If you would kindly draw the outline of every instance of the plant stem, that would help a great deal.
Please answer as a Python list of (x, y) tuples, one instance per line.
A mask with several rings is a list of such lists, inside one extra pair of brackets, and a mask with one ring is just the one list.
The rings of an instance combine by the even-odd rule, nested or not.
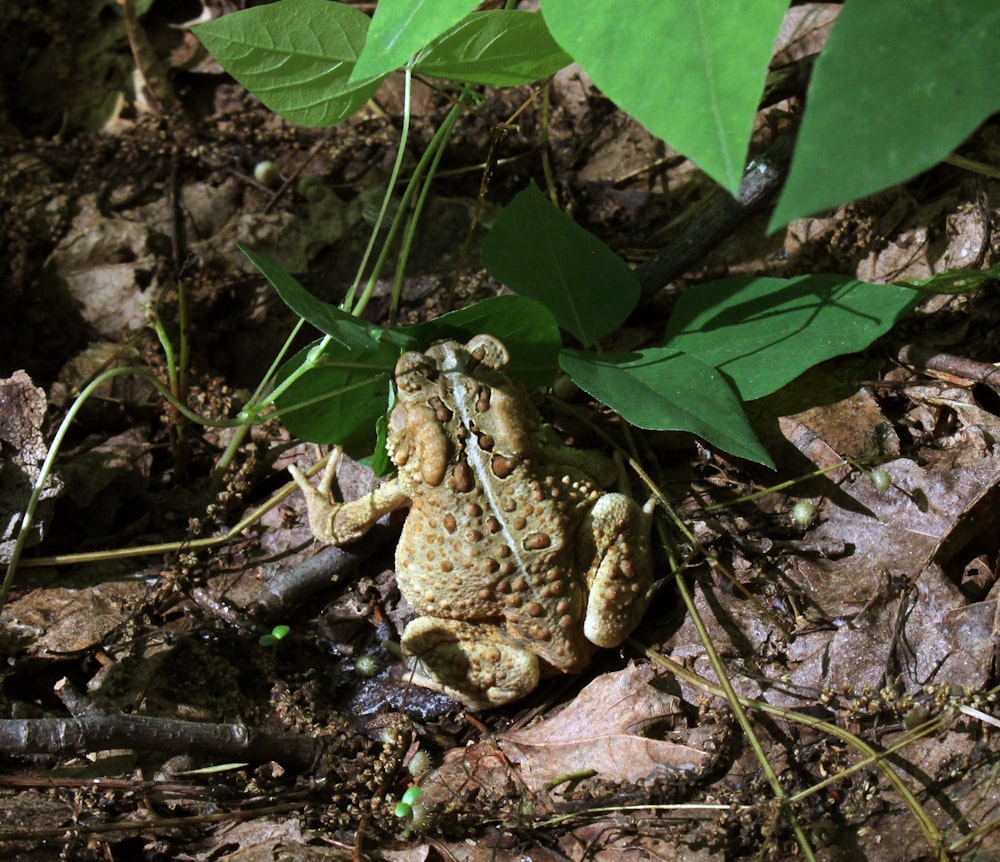
[(32, 490), (0, 589), (0, 610), (4, 606), (15, 576), (18, 563), (30, 533), (41, 494), (52, 471), (55, 459), (69, 429), (86, 400), (106, 381), (127, 374), (134, 375), (150, 382), (179, 413), (196, 422), (217, 427), (233, 427), (240, 424), (240, 420), (211, 420), (201, 417), (176, 400), (173, 394), (162, 382), (146, 369), (126, 367), (109, 370), (101, 374), (83, 389), (67, 412), (53, 438)]

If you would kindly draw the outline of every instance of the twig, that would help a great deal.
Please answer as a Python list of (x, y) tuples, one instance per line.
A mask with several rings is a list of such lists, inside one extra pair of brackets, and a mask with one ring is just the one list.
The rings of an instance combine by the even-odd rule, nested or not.
[(294, 769), (308, 769), (319, 753), (320, 744), (310, 737), (264, 733), (240, 724), (217, 724), (113, 713), (67, 718), (0, 720), (0, 752), (9, 755), (46, 754), (64, 756), (118, 748), (161, 751), (171, 754), (205, 754), (214, 757), (258, 763), (274, 760)]
[(954, 383), (977, 382), (1000, 388), (1000, 369), (994, 365), (966, 358), (943, 353), (913, 345), (905, 345), (898, 353), (898, 361), (905, 365), (922, 370), (936, 372), (940, 375), (947, 375)]
[(310, 767), (320, 752), (320, 744), (309, 737), (263, 733), (241, 724), (216, 724), (107, 712), (76, 690), (68, 679), (64, 678), (55, 684), (56, 693), (72, 713), (73, 718), (0, 720), (0, 752), (7, 754), (34, 754), (75, 755), (83, 752), (121, 748), (162, 751), (172, 754), (202, 754), (257, 763), (274, 760), (296, 769)]

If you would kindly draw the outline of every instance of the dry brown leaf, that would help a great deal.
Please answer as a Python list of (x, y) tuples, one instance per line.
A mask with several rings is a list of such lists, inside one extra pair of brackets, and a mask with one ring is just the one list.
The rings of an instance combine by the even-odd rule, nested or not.
[(662, 692), (650, 684), (656, 673), (648, 666), (631, 665), (622, 671), (601, 675), (586, 687), (575, 700), (553, 716), (526, 729), (503, 734), (498, 740), (499, 748), (519, 767), (522, 779), (530, 786), (538, 787), (580, 770), (594, 770), (603, 780), (634, 783), (667, 770), (688, 771), (703, 767), (708, 757), (706, 753), (682, 744), (644, 737), (642, 733), (653, 725), (672, 720), (678, 713), (677, 697)]
[(122, 610), (130, 601), (139, 597), (147, 587), (141, 582), (109, 582), (97, 586), (83, 589), (36, 589), (17, 601), (8, 603), (0, 614), (0, 629), (6, 637), (17, 640), (19, 650), (25, 650), (27, 655), (65, 659), (66, 655), (90, 648), (102, 641), (107, 634), (126, 621), (126, 617)]
[[(29, 376), (24, 371), (17, 371), (9, 378), (0, 381), (0, 519), (0, 560), (6, 561), (10, 559), (23, 516), (47, 452), (47, 445), (40, 429), (45, 416), (46, 398), (43, 390), (34, 386)], [(51, 476), (40, 496), (40, 506), (35, 512), (33, 528), (27, 542), (28, 546), (37, 544), (42, 538), (50, 516), (52, 503), (61, 490), (63, 484)]]

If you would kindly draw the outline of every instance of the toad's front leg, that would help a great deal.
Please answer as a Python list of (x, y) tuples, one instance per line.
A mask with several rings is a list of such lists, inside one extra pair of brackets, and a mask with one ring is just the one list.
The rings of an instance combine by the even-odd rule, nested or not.
[(401, 488), (397, 477), (382, 484), (365, 496), (351, 502), (340, 502), (332, 499), (332, 484), (343, 452), (338, 446), (331, 455), (317, 486), (312, 486), (307, 478), (293, 465), (288, 468), (292, 476), (303, 492), (306, 499), (310, 527), (314, 536), (321, 541), (335, 545), (341, 545), (355, 541), (365, 535), (378, 519), (389, 512), (410, 505), (411, 499)]

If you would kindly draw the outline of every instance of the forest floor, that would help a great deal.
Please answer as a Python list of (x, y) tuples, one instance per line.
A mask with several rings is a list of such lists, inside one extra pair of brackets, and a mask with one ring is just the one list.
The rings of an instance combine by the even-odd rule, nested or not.
[[(62, 444), (1, 619), (0, 846), (9, 859), (321, 859), (784, 859), (805, 839), (820, 859), (999, 858), (996, 722), (1000, 388), (993, 377), (1000, 303), (995, 286), (956, 296), (933, 296), (865, 353), (828, 362), (746, 408), (778, 471), (736, 461), (683, 435), (634, 431), (646, 468), (684, 526), (655, 555), (659, 588), (641, 626), (621, 649), (601, 651), (582, 674), (548, 678), (527, 698), (474, 715), (445, 697), (414, 686), (392, 646), (411, 614), (392, 575), (398, 518), (344, 555), (316, 544), (285, 466), (316, 460), (317, 447), (296, 443), (276, 419), (241, 433), (189, 421), (168, 406), (144, 373), (181, 393), (192, 411), (209, 419), (232, 418), (265, 377), (297, 320), (235, 246), (237, 240), (277, 259), (317, 297), (337, 304), (357, 272), (399, 143), (401, 82), (391, 79), (362, 113), (331, 130), (299, 128), (276, 117), (198, 53), (192, 35), (155, 7), (143, 21), (167, 57), (183, 115), (157, 113), (127, 98), (134, 65), (118, 22), (97, 15), (39, 54), (32, 33), (71, 25), (53, 9), (4, 13), (23, 50), (4, 71), (9, 100), (0, 121), (0, 275), (6, 312), (0, 320), (0, 552), (9, 561), (29, 491), (57, 428), (83, 387), (109, 368), (141, 369), (106, 381), (79, 410)], [(679, 240), (700, 206), (720, 193), (705, 176), (615, 108), (574, 68), (556, 75), (544, 100), (531, 88), (491, 92), (457, 124), (403, 282), (399, 322), (418, 322), (502, 291), (480, 267), (478, 245), (497, 211), (533, 179), (582, 225), (636, 265)], [(615, 338), (629, 347), (656, 342), (678, 294), (720, 276), (838, 273), (879, 284), (995, 264), (1000, 185), (945, 163), (904, 185), (767, 235), (765, 211), (744, 220), (704, 258), (651, 297)], [(411, 167), (451, 103), (423, 84), (414, 92)], [(1000, 125), (992, 120), (962, 147), (964, 156), (1000, 165)], [(788, 123), (795, 101), (762, 112), (754, 147), (762, 150)], [(339, 490), (353, 500), (376, 482), (367, 468), (345, 461)], [(381, 280), (365, 318), (383, 324), (390, 310), (390, 279)], [(423, 792), (408, 814), (395, 806), (414, 782)], [(109, 65), (95, 72), (79, 46), (91, 43)], [(279, 172), (274, 184), (254, 178), (263, 161)], [(290, 630), (277, 644), (259, 640), (280, 623)]]

